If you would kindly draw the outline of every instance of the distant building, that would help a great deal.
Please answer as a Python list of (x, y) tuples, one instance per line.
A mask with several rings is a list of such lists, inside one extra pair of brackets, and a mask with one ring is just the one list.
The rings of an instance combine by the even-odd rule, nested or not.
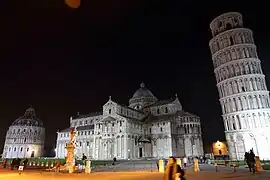
[(25, 115), (15, 120), (9, 128), (6, 134), (5, 144), (4, 145), (3, 158), (20, 158), (41, 157), (43, 154), (44, 147), (45, 131), (42, 121), (36, 116), (35, 111), (32, 107), (31, 107), (26, 110)]
[(253, 149), (254, 153), (262, 159), (269, 160), (270, 158), (270, 105), (269, 92), (266, 85), (265, 76), (262, 70), (261, 63), (257, 53), (257, 48), (254, 42), (252, 30), (244, 27), (243, 23), (242, 14), (235, 12), (231, 12), (220, 15), (211, 22), (210, 26), (213, 37), (210, 41), (209, 45), (211, 50), (215, 76), (216, 76), (218, 90), (220, 99), (219, 99), (222, 109), (226, 140), (228, 144), (230, 158), (239, 160), (244, 159), (244, 153)]
[[(129, 101), (129, 106), (121, 105), (109, 98), (108, 102), (103, 105), (103, 111), (98, 113), (92, 113), (88, 115), (79, 115), (70, 118), (70, 127), (76, 127), (77, 132), (76, 143), (76, 157), (81, 158), (83, 154), (93, 159), (111, 159), (115, 157), (118, 159), (137, 159), (149, 157), (154, 158), (166, 158), (172, 155), (182, 157), (200, 156), (204, 154), (201, 130), (200, 117), (184, 111), (180, 102), (177, 96), (168, 100), (159, 101), (142, 83), (140, 88), (135, 92), (133, 96)], [(67, 128), (57, 133), (56, 157), (64, 158), (66, 154), (65, 148), (69, 140), (69, 134), (70, 128)]]
[(213, 143), (212, 144), (212, 152), (214, 156), (215, 157), (228, 156), (228, 150), (226, 142), (222, 142), (218, 141)]

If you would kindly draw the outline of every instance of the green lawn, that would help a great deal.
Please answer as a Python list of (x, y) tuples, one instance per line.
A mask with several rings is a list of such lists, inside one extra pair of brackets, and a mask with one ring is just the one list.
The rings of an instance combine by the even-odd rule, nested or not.
[[(56, 158), (29, 158), (28, 161), (28, 166), (35, 167), (44, 167), (53, 166), (55, 164)], [(91, 160), (91, 167), (104, 166), (109, 165), (107, 164), (112, 164), (112, 159), (111, 161), (97, 160)], [(85, 161), (80, 160), (76, 160), (76, 164), (84, 165), (85, 163)], [(66, 162), (66, 160), (64, 159), (57, 159), (59, 160), (61, 165), (64, 165)], [(12, 161), (12, 159), (8, 159), (7, 161), (7, 165), (10, 165)], [(0, 164), (2, 161), (3, 160), (0, 160)]]
[(270, 170), (270, 164), (266, 164), (262, 165), (263, 169), (266, 170)]
[[(240, 161), (228, 160), (212, 160), (211, 162), (212, 164), (217, 163), (217, 165), (223, 165), (227, 164), (229, 166), (233, 166), (234, 163), (236, 166), (237, 167), (246, 165), (245, 161), (241, 160)], [(266, 161), (262, 160), (261, 163), (263, 164), (262, 166), (264, 170), (270, 170), (270, 161)]]

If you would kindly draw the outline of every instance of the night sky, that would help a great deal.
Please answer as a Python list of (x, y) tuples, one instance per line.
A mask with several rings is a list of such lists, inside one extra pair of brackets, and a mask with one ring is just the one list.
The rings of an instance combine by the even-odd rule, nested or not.
[(69, 126), (69, 117), (79, 112), (83, 113), (102, 111), (102, 106), (111, 95), (113, 100), (122, 104), (127, 104), (129, 99), (138, 88), (142, 80), (158, 99), (167, 99), (177, 94), (185, 110), (200, 115), (203, 129), (203, 137), (206, 144), (218, 140), (224, 140), (224, 131), (210, 51), (208, 44), (211, 37), (209, 25), (212, 19), (222, 13), (230, 11), (237, 11), (243, 14), (245, 26), (253, 30), (260, 57), (269, 84), (270, 50), (269, 42), (270, 40), (269, 11), (263, 11), (264, 4), (255, 5), (246, 1), (240, 5), (226, 1), (219, 1), (199, 3), (184, 1), (138, 0), (82, 0), (81, 8), (73, 10), (67, 7), (63, 0), (38, 0), (16, 1), (2, 0), (0, 15), (0, 57), (1, 61), (0, 70), (0, 105), (1, 109), (0, 132), (0, 152), (3, 146), (5, 134), (8, 127), (14, 120), (23, 114), (30, 104), (36, 109), (37, 114), (45, 124), (46, 132), (46, 150), (54, 148), (57, 129), (62, 129)]

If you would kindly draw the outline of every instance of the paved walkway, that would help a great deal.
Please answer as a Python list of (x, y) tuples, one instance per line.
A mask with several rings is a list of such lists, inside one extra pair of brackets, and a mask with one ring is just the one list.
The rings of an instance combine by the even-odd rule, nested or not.
[[(13, 171), (0, 169), (0, 179), (3, 180), (63, 180), (90, 180), (88, 179), (95, 180), (154, 180), (163, 180), (163, 173), (153, 172), (97, 172), (89, 174), (75, 174), (59, 173), (45, 172), (41, 173), (37, 171), (26, 171), (19, 175), (17, 171)], [(270, 172), (262, 172), (254, 175), (249, 173), (247, 169), (239, 168), (234, 173), (232, 168), (219, 167), (218, 172), (215, 172), (215, 167), (210, 165), (200, 165), (201, 172), (194, 173), (190, 167), (187, 171), (187, 180), (224, 180), (228, 179), (239, 180), (270, 180)]]

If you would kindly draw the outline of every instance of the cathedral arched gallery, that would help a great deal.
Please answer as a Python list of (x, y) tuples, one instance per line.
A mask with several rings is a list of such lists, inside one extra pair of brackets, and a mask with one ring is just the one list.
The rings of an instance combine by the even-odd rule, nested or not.
[(103, 111), (86, 115), (78, 115), (70, 118), (70, 127), (61, 131), (57, 132), (56, 158), (64, 158), (66, 154), (65, 148), (69, 141), (69, 132), (72, 127), (76, 127), (76, 146), (75, 153), (77, 158), (81, 158), (83, 154), (92, 159), (103, 159), (105, 160), (114, 158), (121, 159), (160, 158), (166, 158), (172, 155), (180, 157), (200, 156), (204, 154), (201, 130), (200, 117), (184, 111), (180, 102), (177, 96), (167, 100), (158, 100), (146, 86), (143, 82), (140, 87), (129, 101), (129, 107), (119, 104), (110, 98), (103, 106)]

